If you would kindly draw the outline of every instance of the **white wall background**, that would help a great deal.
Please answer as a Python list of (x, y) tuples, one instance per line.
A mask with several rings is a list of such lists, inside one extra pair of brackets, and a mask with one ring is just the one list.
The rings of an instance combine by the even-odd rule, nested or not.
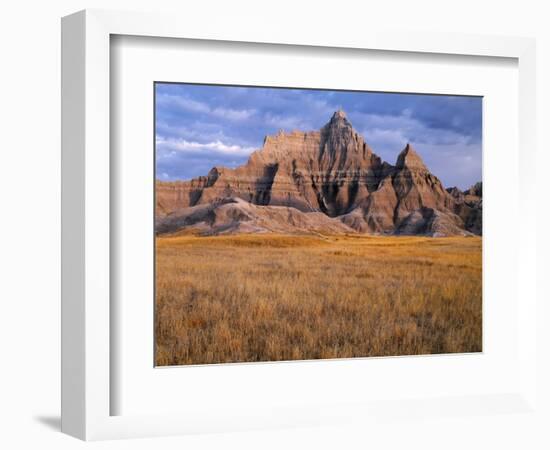
[[(543, 249), (548, 250), (549, 237), (542, 234), (549, 224), (547, 175), (550, 165), (548, 138), (550, 122), (550, 15), (543, 0), (463, 0), (454, 2), (437, 0), (350, 1), (286, 1), (206, 0), (189, 2), (162, 0), (52, 0), (11, 0), (0, 5), (0, 197), (2, 204), (0, 227), (0, 340), (1, 344), (0, 397), (0, 447), (8, 449), (29, 448), (81, 448), (86, 444), (59, 433), (60, 255), (60, 17), (83, 8), (179, 11), (193, 15), (210, 27), (218, 21), (232, 21), (237, 26), (249, 20), (265, 22), (266, 26), (294, 27), (323, 26), (327, 33), (336, 33), (349, 27), (362, 28), (386, 26), (404, 30), (449, 31), (538, 37), (538, 48), (539, 234), (539, 289), (546, 289), (540, 300), (549, 300), (548, 267)], [(149, 448), (153, 447), (206, 449), (229, 448), (249, 449), (266, 448), (408, 448), (439, 442), (442, 448), (550, 448), (547, 433), (539, 432), (549, 425), (525, 416), (509, 416), (434, 420), (430, 422), (406, 421), (400, 427), (355, 428), (305, 429), (143, 440), (93, 443), (94, 448)], [(539, 351), (542, 374), (550, 380), (549, 331), (543, 328), (539, 331), (545, 345)], [(550, 317), (548, 305), (541, 301), (540, 317)], [(542, 387), (541, 394), (550, 405), (547, 385)]]

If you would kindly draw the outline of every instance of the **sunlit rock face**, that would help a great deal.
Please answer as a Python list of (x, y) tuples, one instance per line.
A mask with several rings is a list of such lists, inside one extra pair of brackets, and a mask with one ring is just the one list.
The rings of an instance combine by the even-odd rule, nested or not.
[[(439, 179), (430, 172), (415, 149), (409, 144), (399, 153), (395, 166), (382, 161), (355, 130), (343, 111), (335, 112), (327, 124), (318, 131), (302, 131), (282, 132), (265, 138), (263, 147), (251, 154), (246, 164), (234, 169), (215, 167), (206, 175), (188, 181), (156, 182), (156, 216), (163, 221), (163, 231), (170, 231), (166, 223), (182, 223), (177, 220), (166, 220), (183, 214), (188, 218), (190, 208), (202, 205), (214, 205), (214, 216), (216, 205), (227, 205), (227, 199), (235, 199), (224, 210), (244, 209), (244, 204), (234, 202), (236, 198), (260, 207), (280, 207), (291, 208), (303, 213), (321, 213), (342, 223), (342, 227), (330, 222), (330, 229), (335, 232), (384, 233), (433, 235), (481, 234), (481, 182), (462, 194), (459, 190), (445, 190)], [(316, 232), (329, 223), (316, 214)], [(267, 220), (262, 212), (256, 209), (253, 216)], [(300, 217), (300, 223), (307, 224), (311, 220)]]

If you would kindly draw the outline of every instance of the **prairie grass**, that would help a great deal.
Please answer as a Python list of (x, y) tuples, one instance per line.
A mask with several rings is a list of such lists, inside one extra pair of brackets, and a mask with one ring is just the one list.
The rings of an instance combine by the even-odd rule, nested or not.
[(155, 313), (156, 365), (170, 365), (291, 360), (469, 352), (482, 351), (482, 269), (481, 238), (455, 238), (257, 235), (211, 237), (181, 236), (156, 237), (156, 309)]

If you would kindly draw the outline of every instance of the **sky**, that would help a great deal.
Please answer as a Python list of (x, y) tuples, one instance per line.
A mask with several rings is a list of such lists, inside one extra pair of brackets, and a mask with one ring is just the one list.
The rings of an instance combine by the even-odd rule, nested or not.
[(462, 191), (482, 179), (482, 97), (477, 97), (294, 89), (155, 83), (156, 178), (162, 180), (186, 180), (207, 173), (214, 166), (236, 167), (246, 162), (251, 152), (261, 148), (265, 136), (274, 134), (281, 130), (318, 130), (327, 123), (336, 110), (343, 109), (356, 131), (362, 134), (374, 152), (387, 162), (394, 164), (400, 151), (409, 143), (417, 150), (432, 173), (439, 177), (445, 187), (458, 186)]

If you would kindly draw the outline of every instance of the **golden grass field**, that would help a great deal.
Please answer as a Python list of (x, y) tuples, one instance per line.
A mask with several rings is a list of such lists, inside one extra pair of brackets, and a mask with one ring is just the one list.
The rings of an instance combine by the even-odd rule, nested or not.
[(481, 237), (435, 238), (407, 237), (339, 236), (324, 237), (308, 236), (257, 235), (206, 237), (186, 236), (156, 237), (156, 365), (170, 365), (289, 360), (467, 352), (482, 351), (482, 268)]

